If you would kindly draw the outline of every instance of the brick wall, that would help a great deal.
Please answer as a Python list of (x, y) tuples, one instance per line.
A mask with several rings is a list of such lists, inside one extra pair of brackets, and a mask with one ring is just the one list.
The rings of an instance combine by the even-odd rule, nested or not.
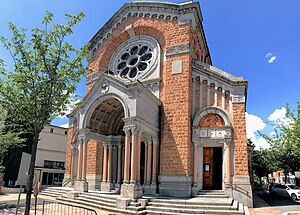
[(248, 158), (246, 133), (245, 104), (243, 103), (237, 103), (233, 104), (233, 117), (234, 139), (234, 175), (248, 175)]
[(88, 159), (87, 160), (87, 174), (102, 174), (102, 164), (103, 160), (102, 155), (102, 143), (98, 141), (94, 140), (89, 140), (88, 144), (87, 155)]
[(72, 152), (71, 143), (74, 131), (74, 128), (69, 128), (68, 131), (67, 146), (66, 159), (65, 168), (65, 172), (66, 174), (70, 174), (71, 160), (71, 154)]

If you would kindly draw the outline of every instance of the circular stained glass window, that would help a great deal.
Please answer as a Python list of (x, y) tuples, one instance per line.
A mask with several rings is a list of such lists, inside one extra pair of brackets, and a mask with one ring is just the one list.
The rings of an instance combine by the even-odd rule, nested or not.
[(160, 60), (160, 49), (159, 44), (154, 38), (144, 35), (133, 37), (123, 43), (116, 49), (111, 57), (109, 64), (109, 69), (114, 76), (124, 80), (124, 81), (128, 80), (132, 81), (138, 79), (141, 81), (146, 80), (149, 78), (157, 77), (156, 73), (158, 73), (159, 64)]
[(117, 73), (120, 77), (133, 79), (134, 78), (143, 72), (148, 68), (150, 63), (152, 59), (153, 54), (151, 48), (146, 45), (142, 44), (138, 44), (140, 45), (134, 45), (129, 48), (123, 53), (118, 61), (117, 69)]

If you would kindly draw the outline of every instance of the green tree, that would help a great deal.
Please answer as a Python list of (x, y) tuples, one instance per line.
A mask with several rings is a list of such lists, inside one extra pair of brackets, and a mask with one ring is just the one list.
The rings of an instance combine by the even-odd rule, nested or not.
[(5, 125), (6, 118), (6, 114), (3, 108), (0, 105), (0, 172), (3, 172), (4, 170), (4, 159), (8, 152), (9, 148), (15, 147), (19, 147), (21, 146), (20, 142), (21, 143), (25, 141), (24, 139), (19, 136), (23, 135), (21, 131), (16, 131), (12, 129), (8, 129)]
[(14, 62), (14, 71), (7, 71), (3, 61), (0, 61), (0, 73), (1, 77), (0, 86), (0, 104), (6, 109), (11, 110), (11, 117), (24, 126), (26, 133), (32, 134), (32, 149), (27, 188), (25, 215), (29, 215), (30, 208), (31, 190), (33, 184), (34, 170), (37, 147), (39, 140), (39, 135), (45, 125), (50, 123), (54, 116), (61, 113), (66, 107), (69, 97), (76, 90), (76, 85), (86, 73), (87, 70), (83, 64), (83, 60), (87, 57), (88, 51), (88, 44), (77, 50), (70, 44), (66, 40), (68, 36), (72, 34), (74, 26), (80, 22), (84, 16), (83, 12), (76, 15), (65, 14), (66, 24), (52, 24), (53, 14), (47, 11), (42, 21), (42, 28), (35, 27), (28, 33), (25, 29), (16, 27), (13, 23), (9, 23), (9, 27), (12, 33), (12, 38), (1, 38), (5, 48), (10, 52)]
[(259, 182), (261, 186), (262, 184), (261, 178), (265, 176), (266, 176), (268, 180), (268, 174), (276, 170), (276, 165), (275, 158), (274, 158), (272, 150), (268, 149), (264, 149), (260, 148), (260, 149), (253, 150), (253, 158), (252, 165), (254, 174), (259, 178)]
[(269, 136), (262, 134), (263, 137), (271, 144), (271, 148), (273, 152), (276, 162), (277, 160), (277, 165), (278, 169), (282, 169), (285, 174), (290, 173), (295, 174), (295, 170), (296, 171), (300, 170), (300, 101), (297, 101), (297, 109), (293, 111), (287, 103), (286, 108), (286, 117), (285, 122), (280, 121), (274, 125), (275, 135)]

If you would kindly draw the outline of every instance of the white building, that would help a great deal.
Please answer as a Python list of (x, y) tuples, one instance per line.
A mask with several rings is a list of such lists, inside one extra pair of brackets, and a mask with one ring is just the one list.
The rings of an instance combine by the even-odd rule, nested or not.
[(40, 140), (38, 146), (35, 165), (35, 180), (41, 181), (41, 185), (61, 185), (64, 177), (67, 145), (67, 130), (69, 129), (51, 125), (47, 125), (43, 130), (40, 135)]

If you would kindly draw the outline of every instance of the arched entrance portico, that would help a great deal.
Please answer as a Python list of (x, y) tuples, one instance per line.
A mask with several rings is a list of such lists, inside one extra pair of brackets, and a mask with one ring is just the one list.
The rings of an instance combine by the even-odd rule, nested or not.
[[(78, 169), (72, 167), (73, 172), (77, 171), (80, 177), (72, 177), (76, 180), (75, 185), (75, 189), (81, 191), (87, 191), (87, 184), (97, 184), (94, 189), (100, 188), (103, 191), (119, 190), (122, 197), (133, 198), (137, 198), (142, 196), (143, 192), (148, 193), (155, 193), (158, 163), (157, 158), (159, 149), (158, 144), (159, 109), (160, 101), (141, 84), (139, 83), (125, 85), (114, 78), (106, 74), (101, 76), (84, 100), (82, 106), (78, 109), (77, 114), (73, 114), (74, 138), (72, 144), (78, 148), (78, 155), (73, 157), (73, 162), (77, 162)], [(88, 171), (89, 176), (85, 175)]]
[(102, 157), (99, 158), (102, 160), (96, 160), (97, 163), (102, 162), (102, 171), (101, 190), (106, 191), (111, 191), (111, 189), (119, 189), (121, 184), (123, 180), (122, 174), (124, 165), (124, 146), (125, 134), (123, 130), (124, 124), (123, 119), (125, 115), (124, 108), (122, 104), (118, 99), (111, 97), (112, 98), (107, 98), (99, 103), (94, 109), (90, 115), (89, 113), (90, 118), (88, 120), (88, 127), (91, 133), (98, 142), (99, 140), (102, 144)]

